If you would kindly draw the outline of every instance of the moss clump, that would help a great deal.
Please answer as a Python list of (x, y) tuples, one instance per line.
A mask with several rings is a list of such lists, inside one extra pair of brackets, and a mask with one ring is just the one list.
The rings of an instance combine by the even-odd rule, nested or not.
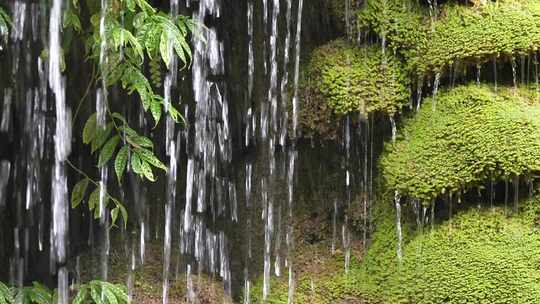
[(362, 9), (358, 13), (360, 31), (373, 31), (381, 37), (386, 36), (390, 47), (397, 50), (404, 56), (410, 70), (420, 75), (433, 71), (440, 71), (456, 62), (465, 65), (469, 64), (476, 65), (496, 57), (503, 56), (509, 58), (517, 54), (528, 54), (535, 51), (540, 43), (540, 2), (533, 0), (510, 0), (488, 1), (486, 5), (474, 7), (458, 4), (451, 1), (439, 7), (438, 14), (431, 19), (428, 7), (418, 5), (417, 1), (405, 0), (368, 0)]
[(417, 47), (428, 44), (428, 30), (429, 14), (425, 7), (419, 5), (419, 1), (413, 0), (366, 0), (364, 4), (357, 14), (358, 24), (358, 31), (377, 34), (380, 38), (384, 37), (389, 48), (398, 52), (407, 59), (414, 58), (418, 55)]
[[(431, 232), (417, 237), (405, 247), (403, 264), (393, 275), (387, 286), (389, 302), (394, 303), (536, 303), (540, 297), (540, 255), (536, 252), (540, 245), (540, 235), (536, 233), (532, 223), (520, 220), (520, 218), (506, 218), (503, 210), (486, 211), (470, 210)], [(538, 199), (531, 203), (538, 204)]]
[(408, 80), (401, 64), (394, 56), (388, 54), (384, 56), (379, 48), (373, 47), (360, 48), (349, 44), (343, 40), (336, 40), (314, 51), (307, 70), (307, 87), (313, 89), (322, 96), (331, 109), (337, 114), (343, 114), (358, 112), (364, 115), (377, 111), (385, 112), (391, 114), (398, 111), (408, 100), (409, 93), (407, 88)]
[(478, 186), (487, 179), (508, 179), (512, 176), (521, 175), (532, 175), (540, 171), (540, 104), (535, 97), (537, 91), (531, 88), (509, 89), (502, 89), (497, 93), (485, 86), (467, 85), (437, 95), (435, 109), (432, 108), (433, 99), (428, 99), (415, 117), (405, 121), (400, 137), (395, 144), (387, 145), (387, 150), (381, 160), (382, 172), (390, 188), (398, 190), (402, 194), (427, 201), (447, 192), (456, 192)]
[(474, 8), (453, 4), (445, 5), (441, 12), (441, 16), (434, 24), (434, 31), (428, 43), (419, 47), (414, 63), (419, 71), (432, 70), (439, 70), (457, 61), (478, 64), (491, 58), (502, 55), (510, 57), (516, 54), (527, 54), (536, 50), (540, 42), (540, 3), (536, 0), (505, 0), (493, 2), (489, 1), (486, 5)]

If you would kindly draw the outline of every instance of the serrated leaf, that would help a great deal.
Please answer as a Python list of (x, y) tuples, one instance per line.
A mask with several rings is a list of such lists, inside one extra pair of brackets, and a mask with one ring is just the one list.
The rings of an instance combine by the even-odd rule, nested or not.
[(128, 135), (126, 139), (129, 143), (135, 147), (153, 148), (153, 143), (149, 138), (135, 134), (134, 136), (132, 135)]
[(167, 30), (163, 30), (160, 41), (160, 53), (163, 60), (167, 68), (169, 68), (170, 62), (169, 47), (170, 43), (169, 39), (168, 32)]
[(89, 210), (92, 211), (97, 207), (99, 206), (100, 194), (100, 189), (98, 186), (90, 195), (88, 200)]
[(111, 133), (113, 128), (113, 124), (112, 123), (108, 123), (105, 128), (106, 129), (99, 129), (96, 133), (96, 137), (93, 139), (91, 152), (93, 153), (102, 147), (109, 137)]
[(143, 161), (147, 162), (153, 166), (164, 170), (167, 171), (167, 167), (156, 157), (152, 151), (142, 148), (139, 148), (135, 149), (135, 153), (136, 153), (140, 156)]
[(97, 119), (97, 115), (98, 114), (94, 113), (87, 120), (83, 129), (83, 143), (85, 144), (89, 144), (95, 138), (96, 132)]
[(78, 206), (82, 201), (86, 192), (87, 187), (89, 182), (89, 178), (84, 178), (75, 185), (72, 191), (71, 202), (71, 207), (74, 209), (78, 207)]
[(86, 288), (80, 288), (75, 298), (74, 299), (72, 304), (81, 304), (85, 303), (82, 301), (86, 300), (86, 299), (88, 295), (88, 289)]
[(118, 135), (114, 135), (116, 136), (111, 137), (103, 147), (101, 150), (100, 155), (99, 153), (98, 167), (101, 167), (107, 163), (112, 157), (117, 146), (120, 141), (120, 136)]
[(116, 157), (114, 166), (118, 181), (121, 185), (122, 178), (127, 165), (129, 153), (129, 146), (126, 145), (121, 148)]
[(94, 304), (104, 304), (104, 303), (101, 298), (101, 294), (100, 291), (99, 293), (97, 288), (91, 288), (91, 295), (92, 299), (94, 302)]
[(150, 165), (149, 163), (143, 160), (141, 163), (141, 170), (143, 175), (149, 180), (153, 182), (155, 181), (155, 178)]
[(137, 175), (142, 175), (142, 162), (140, 157), (138, 154), (134, 153), (131, 158), (131, 167), (134, 173), (139, 174)]
[(161, 116), (161, 103), (159, 102), (160, 101), (154, 100), (151, 105), (150, 108), (153, 118), (155, 122), (155, 126), (157, 126), (160, 120)]

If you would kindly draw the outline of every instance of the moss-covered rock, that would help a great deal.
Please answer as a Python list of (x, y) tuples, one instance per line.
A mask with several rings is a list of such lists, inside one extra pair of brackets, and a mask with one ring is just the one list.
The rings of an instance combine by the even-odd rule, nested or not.
[(448, 4), (443, 6), (440, 17), (434, 24), (434, 31), (428, 43), (420, 47), (413, 63), (419, 71), (432, 70), (439, 70), (457, 61), (478, 64), (495, 57), (503, 56), (510, 57), (519, 54), (527, 55), (531, 52), (536, 51), (540, 41), (540, 2), (533, 0), (505, 0), (494, 2), (490, 1), (485, 5), (473, 8), (455, 4)]
[(322, 96), (330, 108), (337, 114), (344, 114), (358, 112), (364, 115), (377, 111), (384, 112), (391, 114), (397, 112), (402, 106), (408, 102), (408, 79), (399, 60), (390, 54), (383, 55), (380, 49), (376, 47), (356, 47), (343, 40), (336, 40), (314, 51), (306, 72), (308, 77), (304, 85), (314, 90)]
[(388, 40), (389, 47), (398, 51), (404, 56), (410, 70), (420, 75), (434, 71), (441, 71), (456, 62), (475, 65), (500, 57), (511, 58), (516, 55), (534, 53), (540, 43), (540, 2), (533, 0), (511, 0), (489, 1), (483, 6), (470, 6), (452, 1), (440, 6), (437, 12), (430, 15), (428, 7), (419, 5), (414, 0), (368, 0), (358, 14), (360, 31), (371, 31)]
[(538, 91), (534, 88), (500, 89), (498, 93), (485, 86), (467, 85), (445, 92), (436, 97), (436, 107), (432, 107), (433, 99), (427, 99), (419, 112), (412, 118), (405, 121), (400, 136), (395, 144), (388, 144), (386, 153), (382, 156), (381, 163), (382, 173), (390, 188), (398, 190), (405, 195), (427, 201), (447, 192), (456, 192), (478, 186), (487, 179), (506, 179), (518, 175), (532, 175), (540, 172), (540, 103), (536, 97)]
[[(502, 210), (482, 211), (474, 209), (456, 217), (451, 221), (439, 227), (434, 231), (417, 237), (405, 247), (403, 263), (392, 276), (387, 286), (388, 302), (393, 303), (536, 303), (540, 297), (540, 255), (536, 252), (540, 245), (540, 237), (532, 223), (515, 218), (507, 218)], [(531, 203), (539, 204), (537, 199)]]
[[(385, 40), (389, 49), (397, 52), (402, 55), (405, 59), (409, 60), (417, 57), (419, 46), (423, 46), (427, 44), (428, 40), (428, 25), (430, 18), (427, 8), (419, 4), (419, 1), (413, 0), (366, 0), (357, 14), (357, 19), (358, 31), (368, 33), (374, 33)], [(411, 68), (410, 64), (406, 64), (408, 68)]]

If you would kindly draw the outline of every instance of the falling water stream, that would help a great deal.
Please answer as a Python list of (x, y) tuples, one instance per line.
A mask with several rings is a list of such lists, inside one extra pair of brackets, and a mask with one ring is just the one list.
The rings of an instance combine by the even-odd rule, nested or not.
[(49, 50), (50, 54), (49, 67), (49, 81), (50, 87), (54, 94), (56, 114), (56, 123), (54, 139), (55, 147), (54, 165), (52, 182), (53, 210), (52, 239), (55, 250), (54, 255), (56, 263), (58, 266), (58, 304), (68, 304), (68, 271), (66, 267), (68, 246), (69, 212), (67, 181), (65, 162), (71, 150), (71, 122), (69, 108), (66, 107), (65, 94), (65, 80), (61, 73), (61, 32), (62, 0), (54, 0), (52, 4), (49, 31)]

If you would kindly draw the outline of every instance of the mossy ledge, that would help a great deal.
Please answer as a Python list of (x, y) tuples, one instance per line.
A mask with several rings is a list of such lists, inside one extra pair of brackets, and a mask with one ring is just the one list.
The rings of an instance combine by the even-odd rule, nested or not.
[(385, 152), (381, 160), (382, 173), (389, 187), (407, 196), (427, 201), (449, 192), (455, 193), (479, 186), (486, 180), (506, 180), (516, 176), (525, 176), (532, 179), (540, 170), (540, 103), (537, 98), (538, 90), (529, 86), (516, 89), (501, 89), (497, 92), (486, 86), (469, 85), (458, 87), (446, 92), (442, 92), (435, 98), (427, 99), (417, 114), (412, 118), (406, 119), (396, 142), (387, 144)]
[(507, 218), (503, 209), (484, 210), (472, 209), (455, 217), (433, 231), (415, 237), (404, 249), (404, 259), (402, 263), (388, 280), (386, 291), (387, 303), (536, 303), (540, 297), (540, 257), (537, 253), (537, 249), (540, 245), (540, 237), (534, 224), (538, 216), (538, 196), (525, 204), (525, 212), (517, 217)]
[(536, 51), (540, 42), (540, 2), (533, 0), (509, 0), (489, 1), (484, 5), (474, 7), (455, 3), (451, 1), (440, 6), (437, 15), (432, 20), (427, 6), (421, 6), (410, 0), (368, 0), (358, 14), (359, 31), (371, 31), (388, 40), (389, 47), (396, 50), (405, 57), (409, 70), (420, 75), (430, 72), (439, 72), (457, 62), (463, 65), (476, 65), (501, 57), (512, 60), (514, 55), (528, 55)]
[(327, 104), (336, 114), (341, 115), (357, 112), (365, 116), (370, 113), (378, 111), (390, 114), (397, 112), (408, 102), (409, 93), (408, 86), (408, 79), (400, 61), (391, 54), (384, 54), (379, 47), (360, 47), (352, 45), (342, 39), (334, 41), (315, 50), (306, 71), (307, 75), (304, 84), (304, 89), (313, 89), (322, 96)]

